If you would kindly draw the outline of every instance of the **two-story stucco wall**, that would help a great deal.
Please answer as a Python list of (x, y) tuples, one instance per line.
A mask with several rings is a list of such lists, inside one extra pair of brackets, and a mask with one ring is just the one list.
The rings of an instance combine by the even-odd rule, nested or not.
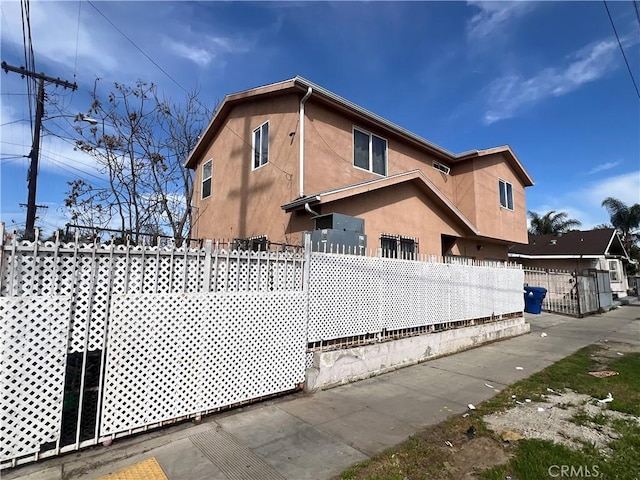
[(446, 164), (445, 160), (440, 160), (424, 151), (412, 146), (373, 123), (366, 122), (341, 111), (327, 107), (312, 96), (305, 105), (306, 120), (305, 127), (305, 193), (310, 194), (324, 191), (364, 181), (382, 178), (382, 176), (354, 166), (353, 139), (353, 131), (355, 127), (385, 139), (387, 143), (387, 176), (398, 174), (413, 170), (420, 170), (453, 202), (453, 182), (449, 176), (433, 168), (433, 160)]
[[(483, 237), (497, 238), (509, 242), (526, 244), (528, 240), (526, 220), (525, 188), (518, 176), (508, 163), (501, 152), (491, 155), (482, 156), (456, 164), (451, 173), (454, 181), (454, 200), (459, 209), (475, 224), (479, 231), (479, 235)], [(513, 197), (513, 210), (500, 206), (499, 179), (504, 180), (512, 185)]]
[[(299, 97), (296, 93), (237, 104), (229, 113), (224, 126), (218, 131), (206, 153), (198, 162), (194, 177), (194, 190), (192, 216), (194, 227), (192, 236), (200, 238), (227, 239), (266, 235), (271, 240), (277, 242), (288, 241), (288, 215), (280, 207), (298, 197), (298, 154), (299, 150), (298, 135), (289, 133), (298, 131), (298, 113)], [(253, 170), (252, 138), (254, 129), (269, 120), (269, 163)], [(213, 159), (212, 188), (210, 197), (202, 199), (202, 166), (208, 159)]]

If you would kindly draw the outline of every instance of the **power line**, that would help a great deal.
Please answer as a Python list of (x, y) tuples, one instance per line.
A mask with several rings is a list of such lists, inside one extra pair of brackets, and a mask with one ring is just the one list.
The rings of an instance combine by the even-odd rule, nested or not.
[(607, 4), (606, 0), (603, 0), (604, 5), (612, 27), (614, 32), (622, 54), (637, 95), (640, 100), (640, 90), (639, 90), (634, 77), (628, 61), (615, 26)]
[(636, 0), (635, 0), (631, 3), (633, 4), (636, 15), (639, 25), (640, 25), (640, 2)]
[(24, 122), (28, 120), (26, 119), (20, 119), (11, 121), (1, 124), (0, 125), (0, 126), (4, 126), (20, 122)]
[[(145, 52), (130, 38), (121, 30), (103, 13), (89, 0), (86, 2), (93, 7), (106, 21), (128, 41), (153, 64), (173, 82), (182, 90), (188, 95), (189, 93), (185, 88), (154, 60)], [(201, 105), (205, 108), (209, 114), (211, 114), (210, 110), (206, 106), (202, 104)]]

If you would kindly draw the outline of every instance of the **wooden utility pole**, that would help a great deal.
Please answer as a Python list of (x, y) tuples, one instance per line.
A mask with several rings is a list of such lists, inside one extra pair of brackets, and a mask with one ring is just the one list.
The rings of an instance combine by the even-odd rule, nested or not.
[(28, 175), (28, 191), (27, 210), (25, 232), (25, 237), (32, 240), (35, 236), (36, 200), (37, 181), (39, 158), (41, 129), (42, 119), (44, 112), (45, 90), (45, 82), (51, 83), (68, 88), (74, 91), (77, 89), (77, 84), (66, 81), (39, 73), (27, 70), (23, 67), (18, 67), (12, 66), (3, 61), (1, 65), (2, 68), (7, 74), (9, 71), (21, 74), (22, 78), (27, 77), (38, 79), (37, 103), (34, 130), (33, 144), (29, 156), (31, 160)]

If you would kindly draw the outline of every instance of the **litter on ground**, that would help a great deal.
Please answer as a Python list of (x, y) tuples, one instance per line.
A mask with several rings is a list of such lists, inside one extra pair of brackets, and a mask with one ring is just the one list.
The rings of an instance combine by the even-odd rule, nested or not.
[(611, 393), (608, 393), (608, 395), (606, 398), (602, 399), (598, 399), (598, 402), (601, 403), (609, 403), (613, 401), (613, 397)]
[(615, 371), (591, 371), (593, 372), (589, 372), (588, 371), (589, 375), (600, 378), (614, 376), (619, 375), (619, 373)]
[(468, 408), (471, 410), (475, 410), (477, 408), (472, 404), (468, 404)]
[(489, 388), (493, 388), (491, 389), (495, 388), (491, 385), (487, 383), (485, 383), (485, 386)]
[(540, 336), (543, 337), (547, 337), (547, 333), (543, 332), (542, 332)]
[(514, 368), (516, 368), (516, 370), (523, 370), (523, 367), (518, 366)]
[(453, 444), (449, 441), (445, 441), (445, 444), (450, 447), (453, 448)]
[(545, 410), (544, 408), (540, 407), (538, 407), (537, 410), (539, 412), (544, 412)]

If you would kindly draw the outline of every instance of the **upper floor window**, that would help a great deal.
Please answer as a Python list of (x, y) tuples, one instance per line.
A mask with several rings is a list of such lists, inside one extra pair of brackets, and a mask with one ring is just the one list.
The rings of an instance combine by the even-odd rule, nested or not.
[(387, 171), (387, 141), (384, 139), (368, 132), (358, 129), (354, 127), (353, 131), (354, 141), (354, 166), (382, 175), (386, 175)]
[(212, 160), (209, 160), (203, 164), (202, 171), (202, 187), (201, 194), (202, 199), (209, 197), (211, 195), (212, 185)]
[(506, 209), (512, 210), (514, 209), (513, 198), (513, 189), (512, 184), (504, 180), (499, 179), (499, 189), (500, 203), (501, 207), (508, 208)]
[(256, 169), (268, 163), (269, 147), (269, 122), (267, 121), (253, 131), (253, 169)]

